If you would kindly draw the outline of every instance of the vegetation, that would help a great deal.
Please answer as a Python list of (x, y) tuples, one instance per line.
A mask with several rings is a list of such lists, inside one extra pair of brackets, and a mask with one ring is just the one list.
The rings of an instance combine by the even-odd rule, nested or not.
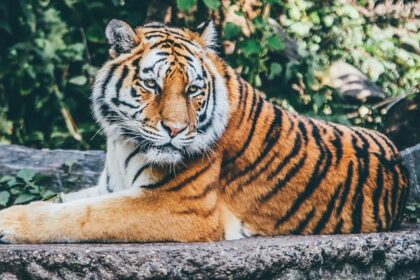
[(420, 203), (416, 202), (409, 202), (406, 207), (405, 210), (405, 219), (407, 222), (420, 224)]
[[(88, 149), (103, 147), (104, 140), (92, 118), (89, 106), (90, 87), (96, 71), (107, 58), (108, 49), (104, 35), (105, 25), (113, 18), (123, 19), (134, 26), (156, 19), (178, 26), (196, 27), (204, 18), (213, 17), (221, 32), (221, 55), (251, 83), (269, 95), (273, 100), (292, 110), (348, 124), (352, 123), (382, 129), (382, 116), (388, 112), (375, 104), (350, 103), (324, 81), (327, 66), (337, 60), (347, 61), (361, 70), (391, 98), (417, 93), (420, 77), (419, 38), (419, 22), (410, 17), (410, 11), (402, 16), (395, 11), (378, 15), (370, 7), (373, 1), (362, 0), (354, 1), (264, 0), (233, 1), (199, 0), (153, 1), (117, 0), (99, 1), (77, 0), (54, 1), (46, 0), (7, 0), (0, 3), (0, 125), (0, 143), (15, 143), (35, 147)], [(294, 47), (284, 35), (294, 38), (298, 45)], [(416, 1), (406, 1), (408, 6)]]
[(47, 200), (53, 198), (55, 195), (55, 193), (51, 191), (46, 189), (42, 184), (43, 179), (41, 176), (37, 176), (35, 172), (31, 170), (26, 169), (22, 169), (14, 176), (6, 176), (0, 177), (0, 209), (14, 205), (24, 204), (28, 203), (32, 201), (41, 200)]

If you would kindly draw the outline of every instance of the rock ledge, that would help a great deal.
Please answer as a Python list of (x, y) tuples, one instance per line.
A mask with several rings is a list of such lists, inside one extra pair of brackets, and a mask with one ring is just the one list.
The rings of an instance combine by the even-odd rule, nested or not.
[(395, 232), (366, 234), (357, 235), (261, 237), (211, 243), (194, 243), (190, 244), (172, 243), (123, 244), (61, 244), (39, 245), (0, 245), (0, 279), (191, 279), (347, 279), (418, 279), (420, 275), (420, 226), (406, 226)]

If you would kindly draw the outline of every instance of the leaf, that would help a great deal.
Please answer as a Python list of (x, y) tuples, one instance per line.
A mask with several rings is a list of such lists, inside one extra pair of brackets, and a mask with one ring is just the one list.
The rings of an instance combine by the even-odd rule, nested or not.
[(196, 1), (197, 0), (177, 0), (177, 6), (180, 10), (187, 11), (189, 10), (195, 5)]
[(28, 182), (32, 180), (35, 175), (35, 172), (32, 170), (27, 169), (23, 169), (19, 171), (16, 176), (19, 178), (23, 179), (26, 182)]
[(231, 22), (227, 22), (224, 26), (223, 30), (224, 36), (227, 40), (229, 40), (236, 39), (241, 33), (241, 28), (235, 24)]
[(407, 204), (406, 209), (413, 212), (416, 211), (416, 207), (412, 205), (408, 205)]
[(248, 40), (244, 41), (242, 49), (245, 55), (248, 56), (253, 55), (251, 54), (256, 54), (260, 53), (262, 49), (259, 42), (255, 39), (246, 39)]
[(6, 191), (1, 191), (0, 194), (0, 206), (6, 206), (10, 198), (10, 193)]
[(95, 24), (94, 24), (89, 27), (88, 28), (85, 33), (86, 33), (86, 37), (88, 41), (96, 43), (104, 43), (105, 41), (104, 33), (103, 31), (103, 27), (97, 23)]
[(45, 191), (42, 195), (42, 197), (45, 201), (45, 199), (49, 199), (57, 195), (55, 192), (49, 190)]
[(17, 188), (11, 188), (10, 190), (11, 194), (15, 195), (15, 196), (23, 192), (19, 189)]
[(206, 6), (209, 8), (214, 10), (219, 8), (220, 6), (220, 1), (218, 0), (203, 0)]
[(284, 44), (282, 38), (275, 34), (275, 35), (270, 36), (267, 40), (267, 44), (270, 49), (273, 50), (280, 50), (284, 49)]
[(270, 65), (270, 73), (268, 77), (269, 80), (271, 80), (275, 78), (276, 76), (280, 75), (281, 71), (282, 71), (282, 67), (280, 63), (275, 62)]
[(70, 83), (81, 86), (86, 84), (87, 83), (87, 79), (86, 77), (81, 75), (82, 76), (77, 76), (70, 79), (69, 82)]
[(0, 183), (4, 183), (9, 181), (13, 179), (14, 179), (14, 177), (6, 175), (6, 176), (1, 177), (0, 179)]
[(15, 179), (17, 178), (12, 177), (14, 178), (12, 178), (7, 182), (7, 186), (11, 188), (19, 184), (17, 180)]
[(29, 202), (35, 199), (36, 197), (35, 195), (26, 193), (21, 193), (23, 194), (18, 195), (14, 202), (14, 204), (21, 204)]

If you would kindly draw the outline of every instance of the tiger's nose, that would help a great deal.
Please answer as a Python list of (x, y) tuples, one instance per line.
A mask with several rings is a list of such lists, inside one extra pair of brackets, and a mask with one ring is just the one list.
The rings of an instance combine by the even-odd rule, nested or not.
[(180, 125), (162, 121), (162, 125), (163, 127), (168, 133), (172, 138), (174, 137), (187, 128), (187, 125)]

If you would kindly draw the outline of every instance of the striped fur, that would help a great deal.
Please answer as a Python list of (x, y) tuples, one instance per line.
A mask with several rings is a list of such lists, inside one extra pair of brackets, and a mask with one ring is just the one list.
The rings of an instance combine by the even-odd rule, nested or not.
[(195, 32), (154, 23), (132, 30), (127, 24), (112, 20), (107, 29), (107, 37), (111, 44), (111, 58), (98, 73), (92, 96), (94, 114), (107, 136), (107, 155), (105, 168), (97, 187), (66, 195), (63, 204), (38, 203), (11, 208), (0, 212), (0, 227), (3, 242), (112, 241), (205, 241), (241, 238), (256, 235), (353, 233), (392, 230), (399, 225), (408, 190), (408, 180), (397, 149), (385, 136), (374, 131), (330, 123), (292, 114), (270, 103), (229, 67), (214, 51), (214, 28), (211, 23), (203, 26), (200, 31)]

